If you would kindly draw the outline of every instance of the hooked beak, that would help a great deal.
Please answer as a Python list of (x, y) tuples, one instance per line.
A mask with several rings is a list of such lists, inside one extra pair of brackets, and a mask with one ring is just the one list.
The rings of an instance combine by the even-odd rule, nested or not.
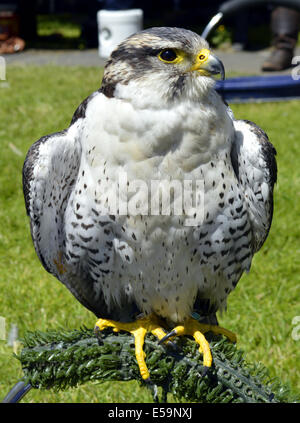
[(203, 69), (209, 73), (209, 74), (214, 75), (220, 74), (222, 80), (226, 79), (225, 78), (225, 71), (224, 66), (221, 60), (216, 56), (212, 54), (210, 54), (208, 60), (202, 65), (202, 69)]
[(225, 78), (225, 71), (224, 66), (221, 60), (216, 56), (210, 53), (210, 51), (205, 49), (206, 50), (203, 50), (206, 57), (204, 60), (199, 60), (202, 56), (201, 51), (196, 62), (190, 70), (193, 71), (199, 71), (202, 75), (207, 76), (215, 75), (220, 74), (222, 80), (226, 79)]

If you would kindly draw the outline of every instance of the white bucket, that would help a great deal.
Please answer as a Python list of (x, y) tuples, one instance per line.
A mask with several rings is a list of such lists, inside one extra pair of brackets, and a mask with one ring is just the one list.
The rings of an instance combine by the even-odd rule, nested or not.
[(115, 47), (122, 41), (129, 36), (143, 29), (143, 9), (129, 9), (127, 10), (101, 10), (97, 12), (98, 31), (99, 49), (99, 56), (103, 58), (108, 58)]

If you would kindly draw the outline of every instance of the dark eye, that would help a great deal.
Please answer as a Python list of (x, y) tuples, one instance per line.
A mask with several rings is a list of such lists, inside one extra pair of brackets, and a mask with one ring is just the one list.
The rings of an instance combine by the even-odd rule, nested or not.
[(175, 51), (171, 49), (165, 49), (167, 50), (163, 50), (160, 54), (159, 57), (163, 60), (167, 62), (173, 62), (177, 57), (177, 55)]
[(206, 56), (203, 54), (202, 53), (199, 57), (200, 60), (204, 60)]

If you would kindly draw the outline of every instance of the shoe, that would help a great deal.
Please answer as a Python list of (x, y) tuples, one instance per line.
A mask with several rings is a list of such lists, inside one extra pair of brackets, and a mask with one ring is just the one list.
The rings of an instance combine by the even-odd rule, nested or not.
[(276, 48), (271, 54), (269, 58), (263, 63), (261, 67), (262, 71), (281, 71), (289, 68), (292, 66), (293, 50), (280, 48)]
[(25, 41), (19, 37), (15, 37), (13, 36), (4, 41), (0, 41), (0, 54), (11, 54), (24, 50), (25, 46)]
[(283, 7), (277, 7), (272, 11), (271, 20), (272, 42), (273, 50), (270, 56), (262, 65), (261, 69), (264, 71), (281, 71), (289, 68), (293, 65), (291, 64), (295, 47), (297, 42), (300, 20), (300, 13), (295, 10)]

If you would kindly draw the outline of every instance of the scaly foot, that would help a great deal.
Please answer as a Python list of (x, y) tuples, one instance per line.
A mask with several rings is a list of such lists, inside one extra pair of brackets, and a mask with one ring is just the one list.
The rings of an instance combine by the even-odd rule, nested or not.
[(150, 380), (150, 375), (147, 367), (145, 361), (145, 354), (143, 350), (145, 336), (149, 331), (154, 335), (160, 340), (164, 339), (166, 332), (162, 329), (160, 320), (153, 314), (148, 316), (131, 323), (126, 323), (103, 319), (100, 318), (96, 323), (95, 328), (101, 331), (108, 327), (112, 327), (114, 332), (118, 332), (122, 330), (129, 332), (134, 335), (135, 343), (135, 353), (141, 376), (145, 381)]
[(156, 315), (152, 314), (134, 322), (128, 323), (118, 322), (101, 318), (96, 322), (95, 329), (99, 329), (101, 331), (109, 327), (113, 328), (113, 332), (126, 331), (134, 335), (135, 343), (135, 353), (141, 376), (146, 381), (150, 381), (150, 375), (145, 362), (145, 354), (143, 350), (144, 340), (148, 331), (158, 338), (160, 343), (167, 341), (174, 336), (189, 335), (193, 336), (195, 340), (199, 345), (199, 352), (203, 354), (203, 366), (210, 367), (212, 363), (212, 357), (209, 344), (204, 335), (205, 332), (211, 331), (216, 334), (224, 334), (231, 342), (236, 342), (236, 335), (228, 330), (219, 326), (200, 323), (196, 320), (192, 318), (187, 319), (184, 323), (184, 325), (179, 325), (166, 335), (161, 323)]
[(204, 335), (204, 333), (211, 331), (216, 334), (220, 334), (224, 335), (232, 342), (236, 342), (236, 335), (232, 332), (226, 329), (216, 325), (213, 325), (200, 323), (196, 320), (192, 318), (188, 318), (184, 323), (184, 325), (179, 325), (161, 339), (159, 343), (165, 342), (167, 340), (175, 336), (187, 335), (191, 335), (199, 345), (199, 352), (203, 354), (203, 365), (207, 367), (211, 367), (212, 363), (212, 357), (209, 344)]

